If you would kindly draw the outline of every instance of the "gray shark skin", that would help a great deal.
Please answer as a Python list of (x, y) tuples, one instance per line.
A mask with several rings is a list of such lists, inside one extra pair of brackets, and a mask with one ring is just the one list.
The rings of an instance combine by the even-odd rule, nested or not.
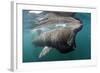
[(47, 12), (45, 11), (39, 14), (41, 15), (37, 17), (38, 23), (37, 27), (36, 27), (31, 31), (33, 32), (35, 31), (36, 32), (40, 35), (34, 39), (33, 40), (32, 42), (35, 46), (44, 47), (42, 51), (39, 56), (39, 58), (40, 58), (47, 54), (51, 49), (55, 49), (59, 51), (61, 53), (66, 53), (70, 52), (74, 50), (74, 48), (76, 48), (75, 38), (77, 34), (82, 28), (83, 26), (81, 21), (76, 19), (72, 16), (74, 16), (74, 13), (60, 12)]

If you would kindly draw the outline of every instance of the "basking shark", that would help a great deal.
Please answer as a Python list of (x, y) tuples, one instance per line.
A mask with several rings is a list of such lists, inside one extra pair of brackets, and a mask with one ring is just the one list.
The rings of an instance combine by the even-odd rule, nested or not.
[(32, 32), (37, 32), (38, 34), (38, 36), (32, 40), (32, 43), (36, 46), (43, 47), (43, 49), (40, 53), (38, 57), (40, 58), (47, 54), (50, 50), (55, 49), (59, 51), (59, 52), (63, 54), (63, 53), (67, 53), (73, 51), (74, 49), (75, 48), (76, 48), (75, 38), (77, 33), (81, 30), (83, 26), (82, 22), (78, 19), (74, 18), (75, 13), (63, 12), (51, 12), (45, 11), (41, 13), (40, 13), (37, 18), (37, 23), (38, 23), (36, 27), (34, 28), (33, 28)]

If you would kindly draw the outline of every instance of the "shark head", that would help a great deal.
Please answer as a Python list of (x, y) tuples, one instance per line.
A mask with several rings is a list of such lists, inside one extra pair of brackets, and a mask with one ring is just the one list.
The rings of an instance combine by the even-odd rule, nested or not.
[(39, 55), (39, 59), (40, 58), (46, 55), (50, 50), (55, 48), (57, 50), (61, 53), (67, 53), (73, 51), (74, 48), (76, 48), (75, 38), (78, 31), (79, 32), (82, 28), (83, 26), (81, 22), (73, 17), (72, 16), (73, 12), (72, 14), (65, 13), (63, 14), (60, 12), (61, 13), (57, 12), (46, 12), (42, 14), (42, 12), (37, 18), (38, 22), (37, 20), (38, 24), (37, 27), (33, 28), (32, 33), (36, 32), (39, 35), (35, 38), (33, 38), (33, 43), (36, 47), (37, 46), (43, 47), (43, 49)]

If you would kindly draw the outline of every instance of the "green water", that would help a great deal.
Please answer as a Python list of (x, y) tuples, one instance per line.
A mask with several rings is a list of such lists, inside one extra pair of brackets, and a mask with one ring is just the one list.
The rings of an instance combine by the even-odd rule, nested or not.
[(89, 13), (83, 13), (79, 12), (81, 13), (76, 13), (75, 17), (81, 20), (83, 25), (83, 27), (81, 31), (79, 32), (78, 33), (76, 37), (76, 46), (75, 50), (69, 53), (63, 54), (59, 53), (56, 49), (53, 49), (47, 54), (41, 58), (38, 58), (38, 56), (43, 48), (41, 47), (35, 47), (33, 43), (32, 45), (32, 41), (33, 37), (36, 37), (37, 35), (37, 33), (32, 34), (31, 30), (33, 29), (30, 27), (33, 27), (37, 24), (34, 24), (33, 20), (35, 17), (31, 15), (30, 16), (27, 10), (23, 10), (23, 62), (32, 62), (47, 61), (54, 61), (67, 60), (65, 61), (70, 60), (80, 60), (91, 59), (91, 14)]

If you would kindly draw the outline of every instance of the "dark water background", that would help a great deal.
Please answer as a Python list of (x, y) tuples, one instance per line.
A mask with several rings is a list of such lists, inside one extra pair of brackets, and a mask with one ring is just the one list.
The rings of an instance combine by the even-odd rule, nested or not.
[(81, 13), (76, 13), (75, 18), (77, 18), (81, 20), (83, 24), (83, 27), (81, 31), (79, 32), (78, 33), (76, 37), (76, 44), (77, 48), (75, 48), (75, 50), (69, 53), (63, 54), (59, 53), (58, 51), (54, 49), (52, 50), (47, 54), (41, 58), (39, 60), (38, 56), (40, 53), (42, 49), (43, 48), (37, 47), (35, 47), (32, 43), (32, 38), (37, 36), (37, 35), (35, 32), (33, 35), (31, 31), (33, 26), (34, 28), (36, 25), (34, 21), (36, 20), (34, 19), (36, 16), (37, 15), (31, 14), (27, 11), (29, 10), (23, 10), (23, 62), (30, 62), (45, 61), (53, 61), (68, 60), (78, 60), (91, 59), (91, 14), (89, 13), (85, 13), (79, 12)]

